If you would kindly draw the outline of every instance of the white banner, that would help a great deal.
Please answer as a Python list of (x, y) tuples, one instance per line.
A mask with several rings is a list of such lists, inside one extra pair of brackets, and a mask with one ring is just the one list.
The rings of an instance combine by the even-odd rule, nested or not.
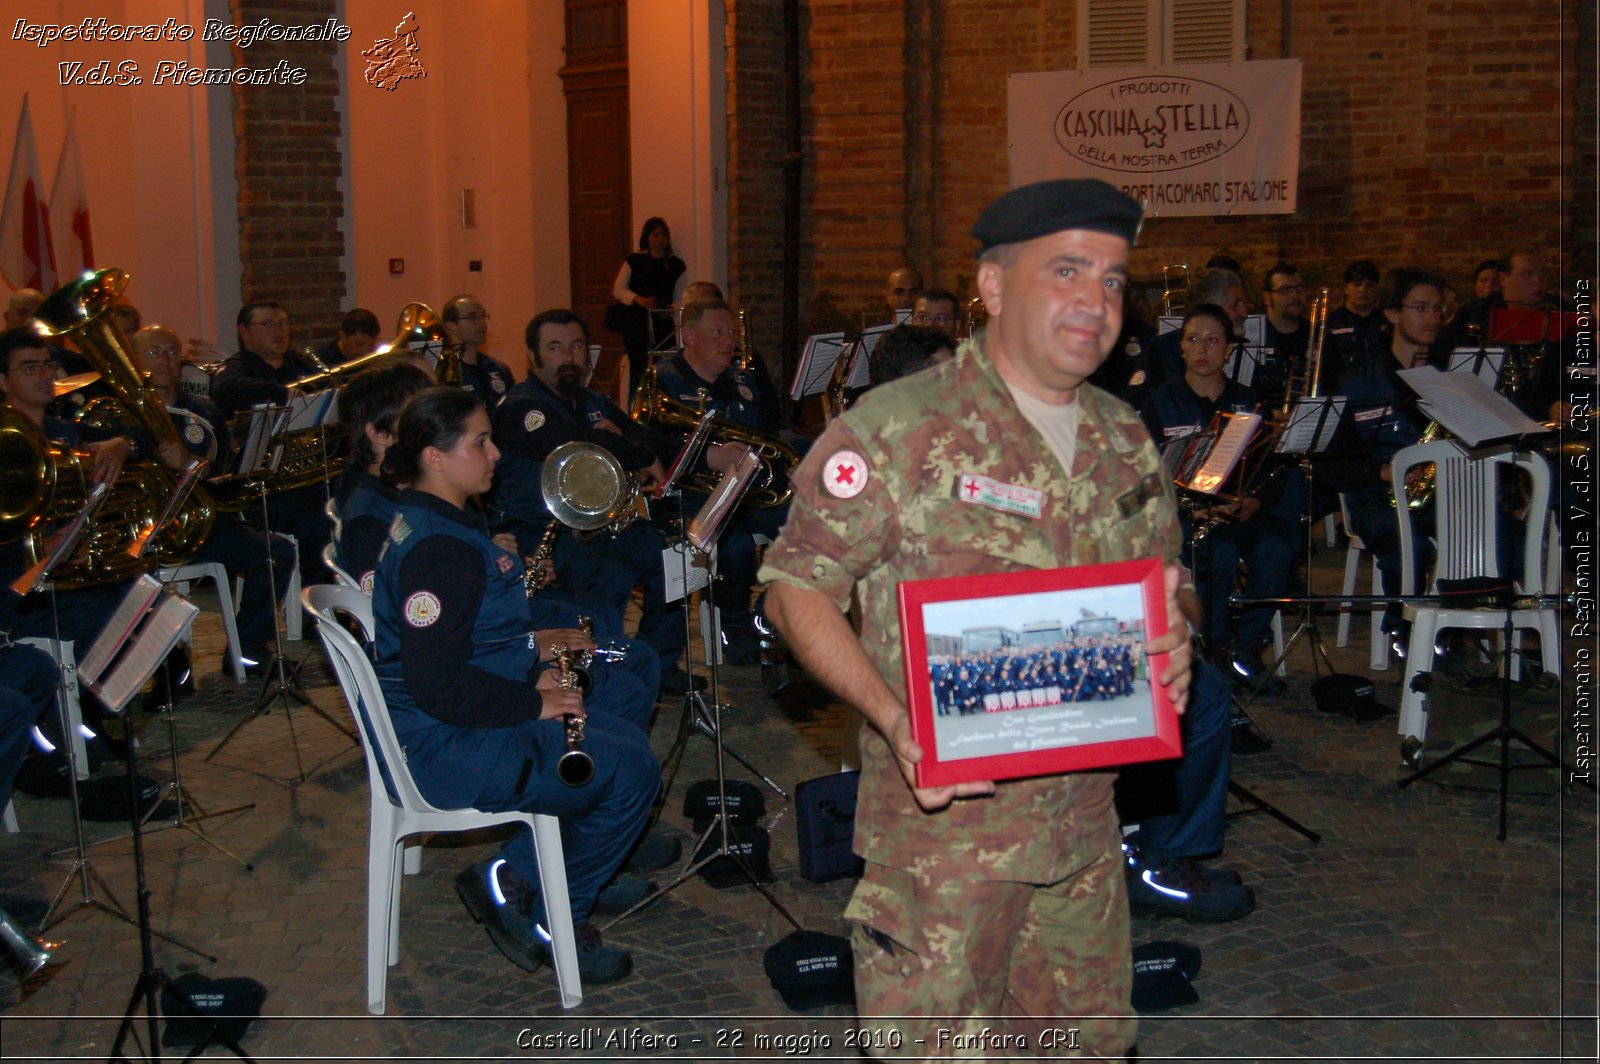
[(1148, 217), (1293, 213), (1296, 209), (1302, 68), (1300, 59), (1211, 64), (1185, 64), (1168, 68), (1104, 68), (1009, 75), (1008, 82), (1008, 125), (1011, 186), (1047, 179), (1093, 177), (1110, 183), (1147, 205)]

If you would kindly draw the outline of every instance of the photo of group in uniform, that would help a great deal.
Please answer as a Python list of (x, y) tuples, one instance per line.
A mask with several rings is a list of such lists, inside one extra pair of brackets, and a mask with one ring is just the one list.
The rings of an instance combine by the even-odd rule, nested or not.
[[(1143, 737), (1153, 730), (1142, 599), (1137, 585), (925, 604), (923, 608), (935, 731), (942, 760), (971, 758)], [(1041, 618), (1017, 623), (1017, 617)]]

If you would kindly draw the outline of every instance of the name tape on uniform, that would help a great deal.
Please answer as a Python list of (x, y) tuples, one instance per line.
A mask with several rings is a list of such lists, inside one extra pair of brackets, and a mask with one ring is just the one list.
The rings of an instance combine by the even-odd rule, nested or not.
[(973, 474), (962, 474), (956, 478), (955, 495), (962, 502), (986, 507), (1035, 519), (1042, 519), (1043, 490), (1004, 483), (984, 476)]

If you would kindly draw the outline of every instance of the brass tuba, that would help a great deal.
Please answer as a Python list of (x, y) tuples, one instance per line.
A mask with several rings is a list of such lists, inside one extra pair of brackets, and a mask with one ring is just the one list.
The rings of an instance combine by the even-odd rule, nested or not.
[[(751, 449), (763, 466), (763, 472), (745, 497), (760, 508), (776, 508), (787, 503), (792, 493), (788, 472), (799, 463), (798, 452), (777, 437), (718, 419), (711, 431), (709, 444), (740, 444)], [(660, 389), (656, 367), (651, 364), (642, 375), (630, 412), (635, 421), (673, 435), (689, 435), (696, 429), (702, 410), (696, 410), (665, 395)], [(709, 495), (722, 475), (715, 470), (690, 473), (678, 482), (686, 492)]]
[[(36, 323), (47, 337), (72, 340), (112, 391), (121, 420), (148, 433), (158, 445), (170, 444), (187, 453), (169, 414), (129, 355), (127, 341), (108, 310), (129, 282), (122, 270), (107, 269), (85, 274), (53, 294), (36, 311)], [(30, 552), (37, 561), (46, 529), (73, 516), (85, 505), (91, 485), (92, 456), (48, 441), (25, 418), (13, 411), (4, 428), (6, 484), (1, 535), (31, 534)], [(162, 513), (177, 490), (179, 476), (154, 457), (125, 466), (76, 558), (56, 571), (57, 584), (67, 587), (122, 581), (145, 569), (148, 563), (128, 556), (126, 548)], [(153, 557), (162, 565), (179, 565), (193, 556), (211, 530), (215, 504), (204, 487), (196, 485), (185, 506), (158, 535)]]

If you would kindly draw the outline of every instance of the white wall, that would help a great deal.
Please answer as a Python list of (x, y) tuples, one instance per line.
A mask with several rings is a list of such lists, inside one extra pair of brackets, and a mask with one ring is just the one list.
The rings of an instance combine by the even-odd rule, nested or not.
[(645, 219), (657, 214), (667, 220), (672, 232), (675, 251), (687, 263), (689, 280), (711, 279), (726, 288), (726, 123), (723, 7), (720, 0), (632, 0), (628, 3), (633, 214), (635, 238)]
[[(159, 60), (171, 59), (206, 65), (198, 31), (207, 13), (199, 0), (93, 0), (73, 3), (53, 2), (9, 6), (0, 40), (0, 137), (7, 172), (23, 95), (28, 94), (36, 144), (46, 189), (51, 185), (69, 116), (74, 119), (84, 167), (97, 267), (117, 266), (132, 275), (127, 297), (141, 308), (147, 322), (160, 321), (173, 325), (185, 337), (231, 338), (238, 283), (236, 214), (225, 204), (234, 226), (221, 231), (212, 223), (216, 160), (223, 159), (225, 183), (231, 191), (233, 145), (231, 120), (212, 135), (208, 113), (218, 94), (226, 100), (228, 88), (153, 86), (150, 76)], [(86, 17), (103, 17), (114, 23), (159, 23), (170, 17), (197, 30), (192, 41), (149, 43), (59, 41), (44, 47), (10, 39), (18, 17), (35, 22), (77, 22)], [(77, 61), (89, 68), (103, 60), (137, 62), (143, 85), (62, 85), (59, 64)], [(226, 303), (226, 328), (218, 327), (219, 305)]]
[[(416, 0), (399, 9), (353, 2), (346, 13), (351, 31), (347, 85), (350, 150), (349, 175), (354, 281), (350, 303), (375, 310), (387, 333), (404, 304), (419, 300), (440, 311), (450, 295), (467, 290), (478, 294), (491, 314), (489, 350), (520, 373), (526, 361), (521, 328), (539, 308), (569, 303), (565, 108), (557, 73), (563, 59), (563, 8), (561, 0), (493, 0), (469, 5), (439, 0)], [(403, 81), (391, 92), (366, 84), (360, 50), (393, 33), (393, 23), (406, 9), (416, 12), (418, 57), (428, 77)], [(462, 193), (474, 192), (476, 228), (463, 228)], [(405, 258), (405, 275), (390, 276), (389, 259)]]

